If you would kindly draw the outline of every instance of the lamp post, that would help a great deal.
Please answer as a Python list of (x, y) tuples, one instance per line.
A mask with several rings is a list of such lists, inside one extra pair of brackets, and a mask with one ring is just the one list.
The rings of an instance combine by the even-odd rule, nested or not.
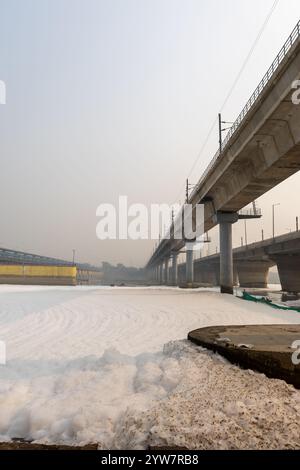
[(75, 249), (71, 250), (73, 251), (73, 267), (75, 264)]
[(277, 203), (272, 205), (272, 224), (273, 240), (275, 237), (275, 207), (280, 205), (280, 203)]

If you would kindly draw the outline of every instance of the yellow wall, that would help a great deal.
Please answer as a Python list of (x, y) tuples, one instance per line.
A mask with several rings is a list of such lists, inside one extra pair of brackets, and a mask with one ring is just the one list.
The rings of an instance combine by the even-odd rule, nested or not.
[(76, 278), (77, 268), (72, 266), (73, 267), (55, 266), (47, 266), (15, 265), (0, 265), (0, 276), (29, 276), (33, 277), (37, 276), (42, 277), (69, 277)]

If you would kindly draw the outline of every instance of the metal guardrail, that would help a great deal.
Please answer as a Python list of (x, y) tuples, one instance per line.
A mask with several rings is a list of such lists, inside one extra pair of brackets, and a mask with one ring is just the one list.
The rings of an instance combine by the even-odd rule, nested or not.
[[(3, 248), (0, 248), (0, 263), (14, 263), (28, 265), (35, 265), (58, 266), (66, 266), (68, 267), (73, 266), (73, 262), (34, 254)], [(75, 267), (76, 266), (81, 269), (93, 271), (102, 271), (102, 269), (85, 263), (75, 263)]]
[(277, 69), (292, 47), (300, 37), (300, 21), (299, 21), (289, 37), (280, 51), (257, 87), (251, 96), (241, 112), (233, 124), (223, 142), (223, 147), (222, 151), (218, 150), (205, 170), (193, 191), (191, 197), (198, 191), (202, 183), (224, 152), (230, 140), (239, 128), (249, 112), (255, 104), (268, 83), (269, 83)]
[(10, 263), (14, 262), (28, 264), (38, 264), (68, 266), (72, 266), (72, 263), (64, 260), (43, 256), (24, 252), (15, 250), (12, 250), (4, 248), (0, 248), (0, 263), (6, 262), (10, 262)]
[(262, 216), (262, 212), (260, 208), (255, 208), (257, 209), (243, 209), (238, 212), (238, 215), (242, 217), (246, 217), (248, 216), (249, 218), (254, 217), (260, 217)]

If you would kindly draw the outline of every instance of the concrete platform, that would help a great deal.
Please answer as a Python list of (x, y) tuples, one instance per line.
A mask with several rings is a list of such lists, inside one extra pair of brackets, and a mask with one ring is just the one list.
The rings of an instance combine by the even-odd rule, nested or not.
[(217, 352), (233, 363), (237, 364), (244, 368), (256, 370), (271, 378), (282, 379), (300, 389), (300, 365), (294, 365), (292, 361), (292, 356), (295, 351), (300, 348), (295, 349), (291, 348), (294, 341), (300, 340), (300, 325), (248, 325), (246, 326), (220, 326), (204, 328), (193, 331), (188, 334), (188, 339), (194, 343), (203, 347)]

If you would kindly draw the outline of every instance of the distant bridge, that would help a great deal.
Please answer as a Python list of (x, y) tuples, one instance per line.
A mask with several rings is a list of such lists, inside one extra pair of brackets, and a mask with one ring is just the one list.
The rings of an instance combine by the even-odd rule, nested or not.
[(3, 248), (0, 248), (0, 284), (30, 284), (65, 285), (88, 284), (100, 284), (103, 277), (103, 273), (101, 268), (93, 266), (89, 264), (77, 263), (55, 258)]

